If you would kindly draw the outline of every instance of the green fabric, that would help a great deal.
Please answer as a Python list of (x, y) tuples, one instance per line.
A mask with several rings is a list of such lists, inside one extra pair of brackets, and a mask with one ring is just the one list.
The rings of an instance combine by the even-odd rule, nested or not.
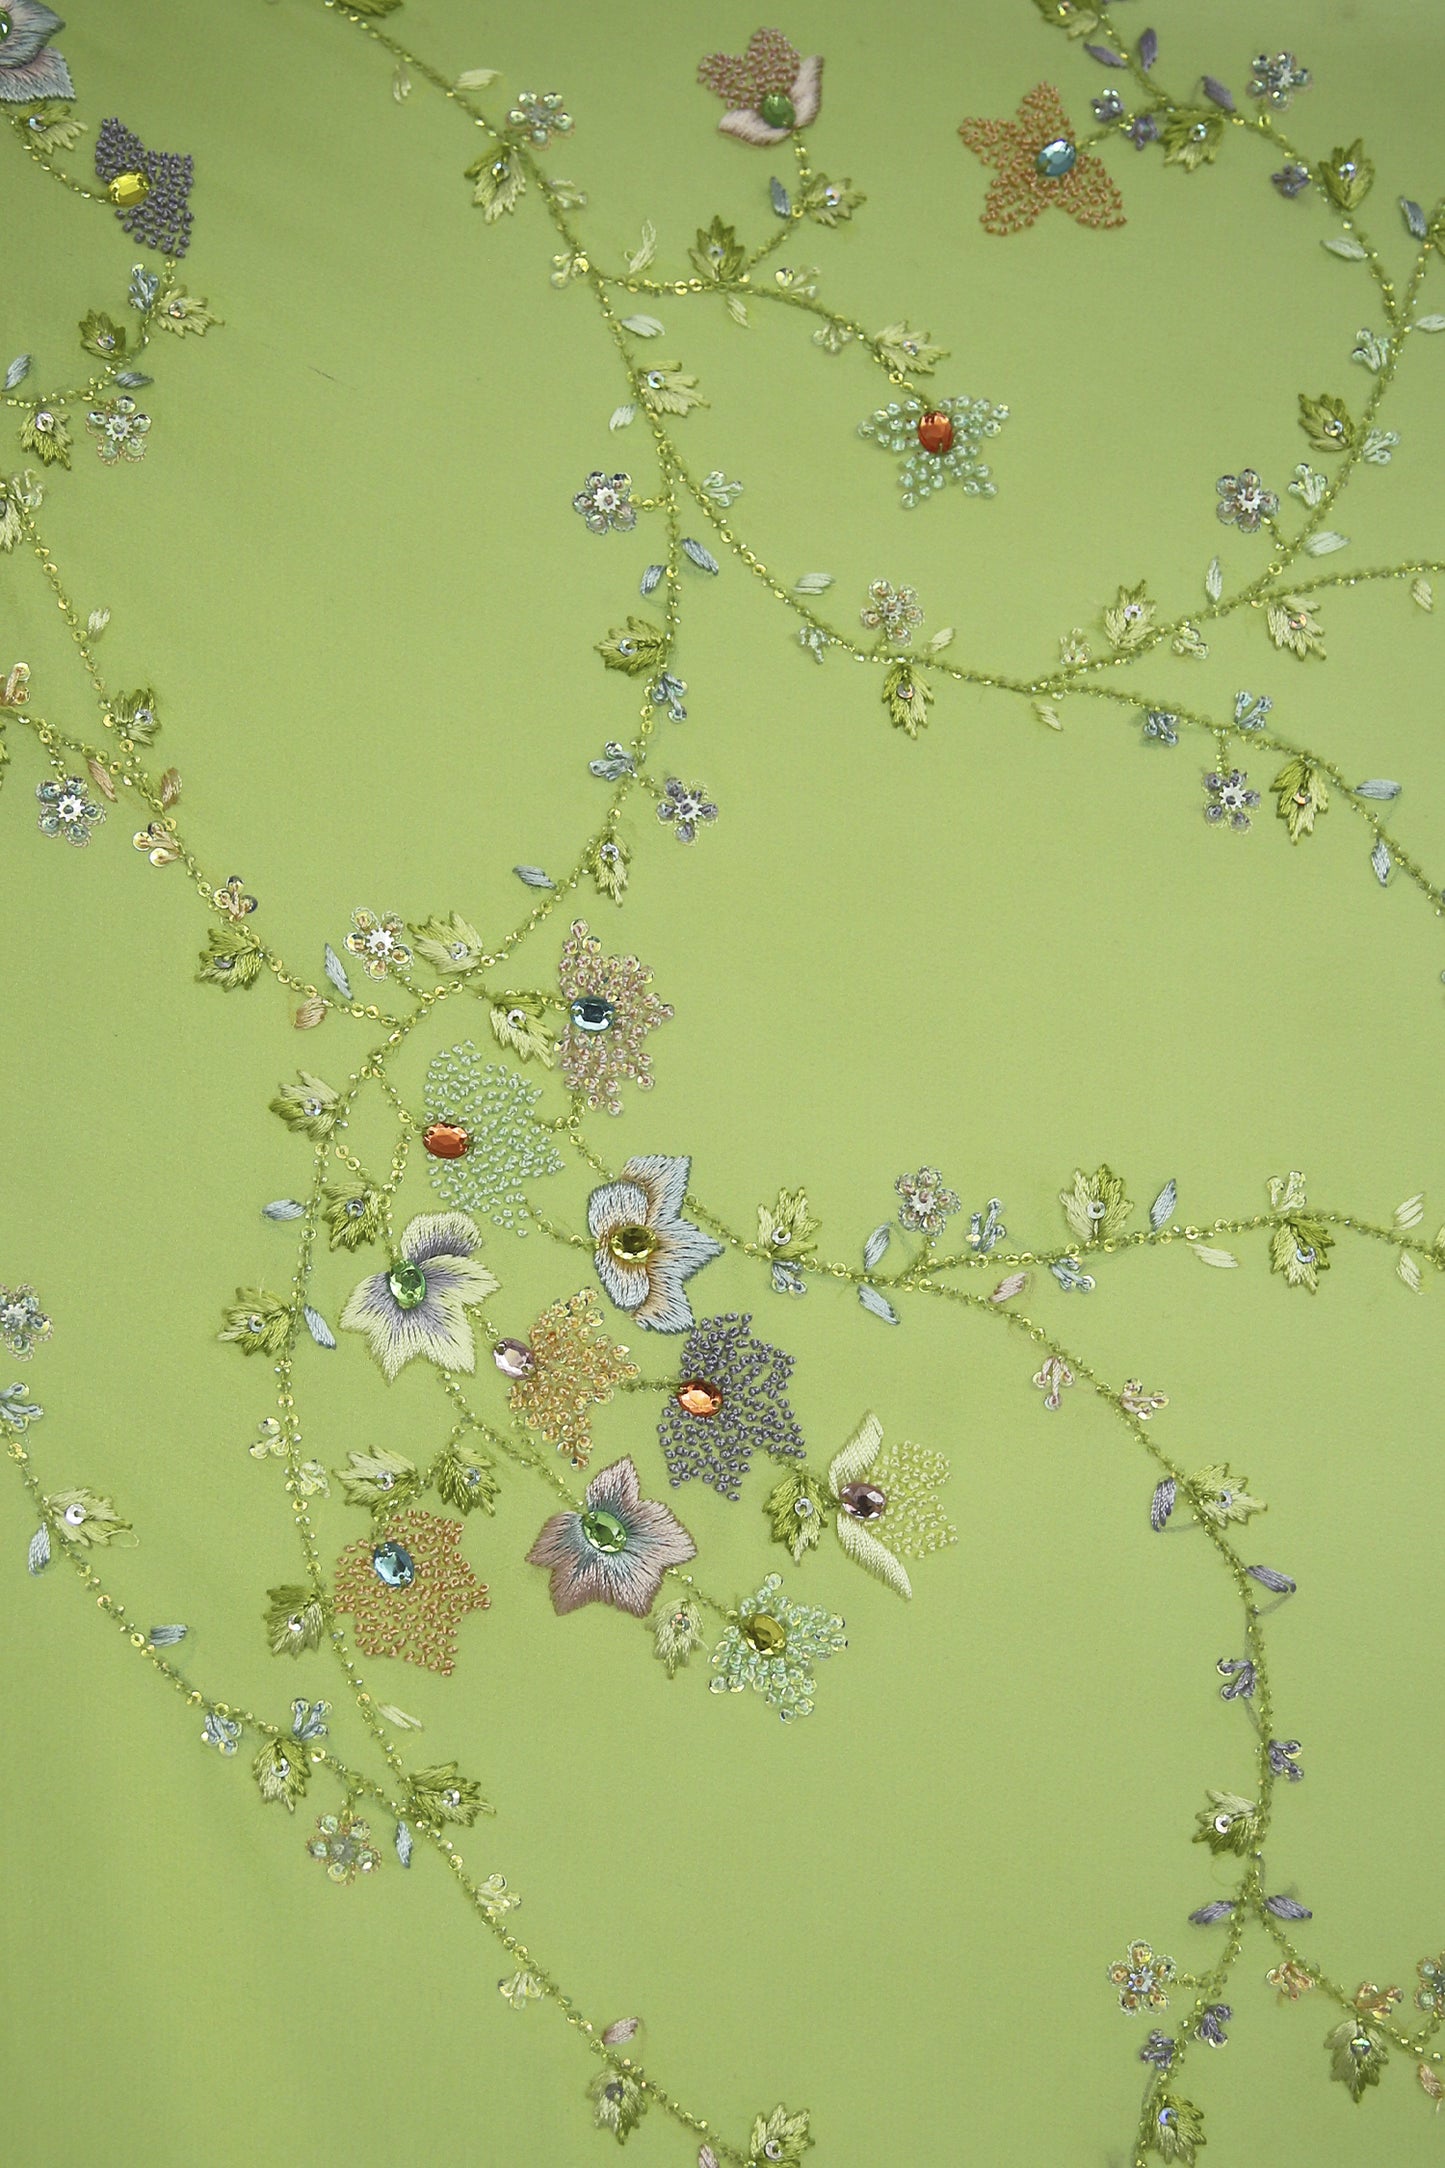
[[(757, 1697), (711, 1697), (704, 1662), (669, 1681), (644, 1632), (600, 1605), (560, 1619), (522, 1559), (556, 1500), (505, 1468), (495, 1521), (473, 1516), (462, 1538), (492, 1597), (449, 1679), (395, 1661), (360, 1665), (376, 1695), (424, 1719), (415, 1762), (456, 1760), (499, 1808), (458, 1849), (525, 1899), (511, 1924), (597, 2024), (639, 2014), (638, 2061), (733, 2144), (785, 2101), (812, 2114), (818, 2166), (1128, 2160), (1146, 2071), (1106, 1975), (1130, 1941), (1203, 1972), (1223, 1933), (1186, 1920), (1233, 1864), (1190, 1841), (1209, 1787), (1248, 1790), (1254, 1737), (1215, 1660), (1243, 1654), (1236, 1595), (1198, 1529), (1151, 1535), (1154, 1469), (1109, 1412), (1078, 1388), (1047, 1412), (1028, 1341), (952, 1304), (903, 1299), (896, 1329), (865, 1314), (852, 1288), (772, 1293), (761, 1265), (729, 1253), (690, 1284), (699, 1315), (739, 1309), (798, 1359), (791, 1398), (822, 1472), (867, 1410), (950, 1459), (957, 1545), (913, 1567), (904, 1604), (831, 1539), (795, 1568), (770, 1540), (755, 1463), (740, 1504), (666, 1484), (647, 1400), (623, 1395), (597, 1416), (593, 1467), (633, 1454), (699, 1548), (698, 1578), (728, 1603), (777, 1568), (791, 1594), (845, 1614), (850, 1647), (819, 1669), (816, 1714), (786, 1728)], [(214, 882), (235, 871), (261, 902), (252, 924), (304, 980), (353, 911), (460, 912), (495, 941), (527, 904), (512, 867), (568, 867), (607, 788), (585, 764), (634, 729), (641, 688), (597, 659), (655, 548), (639, 530), (594, 540), (570, 498), (597, 465), (654, 483), (642, 428), (587, 289), (546, 282), (557, 243), (534, 198), (485, 225), (463, 178), (478, 132), (422, 82), (399, 103), (389, 59), (312, 0), (77, 6), (58, 40), (91, 130), (114, 111), (151, 146), (195, 152), (195, 238), (181, 275), (223, 325), (185, 340), (156, 338), (143, 465), (103, 466), (80, 427), (70, 476), (51, 470), (42, 527), (81, 612), (107, 608), (98, 655), (112, 684), (155, 685), (179, 815)], [(802, 654), (786, 617), (732, 556), (716, 581), (688, 569), (675, 667), (688, 683), (688, 722), (659, 721), (655, 772), (705, 784), (722, 809), (681, 851), (639, 796), (621, 832), (634, 852), (627, 898), (580, 905), (610, 952), (636, 951), (677, 1014), (652, 1040), (657, 1089), (586, 1135), (615, 1167), (630, 1153), (691, 1154), (696, 1195), (749, 1237), (758, 1205), (803, 1184), (826, 1256), (856, 1263), (904, 1171), (939, 1165), (969, 1209), (1003, 1198), (1008, 1251), (1067, 1239), (1057, 1193), (1107, 1159), (1134, 1198), (1136, 1225), (1168, 1178), (1190, 1225), (1268, 1211), (1267, 1177), (1302, 1168), (1312, 1204), (1386, 1225), (1401, 1198), (1440, 1218), (1438, 923), (1399, 874), (1381, 891), (1367, 832), (1338, 804), (1292, 847), (1267, 795), (1246, 837), (1201, 820), (1200, 745), (1141, 742), (1138, 719), (1063, 698), (1053, 732), (1024, 699), (938, 684), (914, 742), (888, 724), (876, 673)], [(742, 478), (727, 516), (789, 585), (829, 571), (824, 613), (846, 625), (877, 578), (917, 588), (931, 632), (952, 625), (951, 656), (1029, 677), (1141, 579), (1168, 614), (1200, 604), (1216, 551), (1235, 580), (1268, 561), (1213, 514), (1215, 476), (1248, 463), (1280, 490), (1306, 454), (1295, 396), (1368, 379), (1348, 354), (1375, 292), (1317, 203), (1281, 201), (1260, 146), (1188, 174), (1111, 145), (1129, 223), (1110, 234), (1051, 216), (1008, 241), (978, 225), (988, 175), (955, 135), (1040, 80), (1082, 123), (1111, 80), (1027, 5), (799, 7), (782, 25), (825, 74), (814, 163), (869, 200), (849, 224), (802, 228), (783, 256), (869, 327), (906, 317), (952, 350), (928, 384), (1009, 405), (992, 457), (999, 494), (902, 511), (891, 462), (857, 428), (884, 379), (857, 350), (825, 355), (801, 312), (757, 307), (744, 331), (710, 298), (646, 302), (710, 403), (676, 425), (695, 473)], [(34, 1517), (10, 1475), (1, 1601), (7, 1666), (5, 2118), (17, 2159), (490, 2163), (608, 2158), (585, 2087), (596, 2065), (542, 2005), (514, 2013), (495, 1990), (511, 1969), (430, 1853), (339, 1891), (306, 1855), (318, 1784), (292, 1820), (224, 1762), (62, 1563), (23, 1570)], [(294, 1252), (267, 1199), (305, 1194), (310, 1147), (266, 1110), (301, 1062), (339, 1087), (373, 1042), (346, 1017), (299, 1035), (271, 978), (231, 1000), (193, 979), (209, 926), (181, 866), (154, 869), (123, 802), (82, 854), (35, 832), (46, 767), (13, 721), (1, 822), (7, 1141), (0, 1279), (34, 1281), (55, 1337), (25, 1367), (46, 1414), (26, 1435), (47, 1490), (87, 1484), (135, 1525), (135, 1549), (96, 1554), (140, 1626), (186, 1621), (178, 1663), (210, 1696), (287, 1723), (294, 1694), (332, 1701), (338, 1751), (375, 1763), (324, 1653), (291, 1666), (269, 1653), (266, 1590), (301, 1570), (278, 1464), (252, 1460), (266, 1363), (215, 1340), (236, 1286), (286, 1289)], [(1443, 1935), (1431, 1853), (1439, 1811), (1429, 1635), (1442, 1498), (1429, 1395), (1439, 1345), (1434, 1271), (1418, 1296), (1381, 1243), (1340, 1238), (1319, 1294), (1285, 1288), (1266, 1233), (1223, 1238), (1242, 1269), (1210, 1271), (1183, 1244), (1102, 1258), (1081, 1294), (1036, 1271), (1029, 1309), (1105, 1377), (1156, 1389), (1159, 1441), (1188, 1467), (1226, 1461), (1270, 1505), (1239, 1540), (1301, 1592), (1267, 1621), (1279, 1732), (1302, 1741), (1307, 1782), (1280, 1788), (1265, 1886), (1297, 1892), (1311, 1959), (1351, 1992), (1362, 1979), (1405, 1986)], [(658, 228), (660, 277), (714, 215), (766, 238), (773, 154), (727, 140), (695, 70), (715, 47), (741, 50), (753, 19), (681, 0), (484, 18), (466, 0), (412, 0), (386, 27), (447, 72), (487, 65), (491, 111), (522, 87), (561, 90), (577, 127), (546, 164), (588, 190), (579, 230), (617, 266), (646, 218)], [(1242, 686), (1270, 692), (1274, 723), (1353, 777), (1398, 777), (1400, 840), (1439, 883), (1445, 803), (1437, 790), (1440, 621), (1411, 604), (1406, 580), (1326, 593), (1327, 663), (1281, 654), (1261, 611), (1225, 621), (1206, 661), (1149, 658), (1135, 673), (1164, 696), (1226, 714)], [(1406, 0), (1370, 9), (1218, 0), (1206, 15), (1167, 3), (1160, 75), (1181, 86), (1206, 69), (1243, 93), (1249, 55), (1292, 44), (1315, 76), (1286, 124), (1318, 157), (1363, 135), (1380, 170), (1365, 217), (1400, 284), (1412, 247), (1393, 207), (1401, 193), (1433, 203), (1443, 28)], [(1194, 2048), (1181, 2090), (1207, 2110), (1210, 2163), (1407, 2164), (1433, 2157), (1433, 2117), (1405, 2056), (1356, 2107), (1323, 2042), (1339, 2013), (1320, 1993), (1280, 2008), (1262, 1976), (1276, 1956), (1256, 1926), (1226, 1997), (1234, 2022), (1222, 2051)], [(75, 324), (125, 315), (128, 267), (145, 253), (3, 142), (6, 351), (34, 350), (37, 385), (76, 380)], [(1399, 452), (1352, 483), (1338, 523), (1352, 537), (1313, 571), (1427, 558), (1438, 544), (1438, 342), (1419, 339), (1388, 399)], [(296, 1353), (303, 1450), (334, 1470), (381, 1447), (426, 1459), (450, 1422), (434, 1381), (405, 1371), (392, 1387), (345, 1336)], [(1, 665), (32, 666), (31, 710), (79, 737), (96, 711), (32, 556), (0, 559)], [(494, 1319), (522, 1336), (541, 1307), (592, 1282), (585, 1251), (488, 1232)], [(448, 1003), (404, 1052), (398, 1082), (420, 1109), (426, 1061), (467, 1034), (490, 1046), (478, 1007)], [(688, 2167), (696, 2143), (655, 2110), (627, 2142), (636, 2168)], [(370, 1258), (323, 1252), (313, 1298), (334, 1322)], [(566, 908), (520, 952), (517, 987), (549, 987)], [(335, 1479), (316, 1512), (329, 1558), (365, 1531)], [(536, 1186), (557, 1220), (585, 1225), (584, 1168)], [(678, 1345), (606, 1318), (652, 1377)], [(383, 1175), (391, 1149), (374, 1108), (351, 1147)]]

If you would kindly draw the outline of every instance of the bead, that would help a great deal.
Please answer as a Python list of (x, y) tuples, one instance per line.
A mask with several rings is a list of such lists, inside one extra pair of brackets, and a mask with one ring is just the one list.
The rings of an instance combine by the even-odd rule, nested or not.
[(464, 1156), (471, 1147), (472, 1135), (463, 1125), (447, 1123), (435, 1123), (425, 1129), (422, 1140), (425, 1151), (433, 1157), (450, 1160)]
[(796, 124), (796, 112), (792, 101), (784, 92), (769, 92), (762, 100), (758, 108), (760, 116), (770, 128), (790, 129)]
[(425, 1298), (427, 1290), (426, 1277), (421, 1267), (413, 1262), (400, 1261), (388, 1272), (388, 1288), (398, 1307), (404, 1310), (412, 1310), (419, 1306)]
[(617, 1555), (627, 1547), (628, 1529), (618, 1516), (603, 1508), (593, 1508), (582, 1514), (580, 1521), (581, 1532), (588, 1543), (595, 1549), (606, 1555)]
[(409, 1586), (415, 1579), (415, 1565), (411, 1555), (401, 1543), (391, 1541), (378, 1546), (372, 1553), (372, 1565), (379, 1579), (388, 1587), (401, 1588)]
[(649, 1227), (630, 1223), (613, 1229), (607, 1239), (607, 1246), (613, 1258), (625, 1265), (634, 1266), (646, 1264), (658, 1248), (659, 1238)]
[(940, 456), (948, 452), (954, 444), (955, 433), (952, 421), (946, 413), (935, 410), (924, 414), (920, 419), (917, 428), (918, 441), (925, 451)]
[(1035, 158), (1036, 170), (1043, 176), (1049, 178), (1063, 178), (1075, 167), (1078, 153), (1074, 145), (1065, 138), (1059, 137), (1051, 140), (1040, 149)]
[(112, 203), (119, 208), (130, 208), (144, 201), (151, 191), (151, 183), (144, 173), (128, 170), (117, 175), (108, 183), (107, 194)]
[(508, 1337), (497, 1342), (492, 1350), (494, 1363), (504, 1375), (514, 1379), (521, 1379), (530, 1376), (536, 1368), (533, 1352), (526, 1344)]
[(846, 1486), (839, 1494), (839, 1501), (844, 1511), (856, 1520), (867, 1522), (881, 1518), (887, 1508), (887, 1496), (881, 1489), (864, 1482), (856, 1482)]
[(678, 1405), (685, 1413), (702, 1418), (710, 1418), (718, 1413), (723, 1404), (724, 1396), (720, 1388), (702, 1379), (696, 1378), (685, 1381), (673, 1395)]
[(766, 1655), (777, 1655), (786, 1646), (787, 1632), (780, 1622), (765, 1612), (757, 1612), (742, 1621), (740, 1628), (743, 1639), (757, 1652)]
[(614, 1013), (613, 1003), (601, 997), (583, 996), (572, 1001), (570, 1008), (571, 1020), (575, 1027), (583, 1032), (596, 1033), (607, 1030), (612, 1024)]

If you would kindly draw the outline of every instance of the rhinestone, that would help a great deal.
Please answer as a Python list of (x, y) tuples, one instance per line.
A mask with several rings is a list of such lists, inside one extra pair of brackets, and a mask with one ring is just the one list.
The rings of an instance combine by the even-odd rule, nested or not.
[(690, 1415), (702, 1418), (710, 1418), (718, 1413), (723, 1404), (724, 1396), (720, 1388), (700, 1378), (686, 1380), (679, 1388), (674, 1396), (679, 1407)]
[(605, 1508), (592, 1508), (581, 1515), (579, 1524), (585, 1540), (596, 1550), (606, 1555), (617, 1555), (627, 1548), (629, 1533), (626, 1524), (615, 1514)]
[(379, 1546), (372, 1552), (372, 1564), (378, 1578), (387, 1586), (394, 1589), (407, 1587), (414, 1581), (416, 1570), (412, 1556), (402, 1544), (392, 1541)]
[(1063, 178), (1075, 167), (1078, 153), (1074, 145), (1068, 139), (1060, 137), (1051, 140), (1040, 149), (1035, 158), (1036, 170), (1043, 176), (1049, 178)]
[(130, 208), (142, 202), (150, 194), (151, 184), (147, 177), (139, 171), (128, 171), (115, 176), (107, 186), (107, 196), (119, 208)]
[(388, 1272), (387, 1281), (389, 1292), (399, 1308), (407, 1312), (420, 1305), (425, 1298), (427, 1290), (426, 1277), (420, 1266), (411, 1261), (400, 1261)]
[(447, 1123), (436, 1123), (427, 1127), (423, 1134), (423, 1147), (429, 1155), (442, 1159), (456, 1159), (464, 1156), (471, 1147), (472, 1139), (470, 1132), (462, 1125)]
[(947, 414), (939, 409), (924, 414), (920, 419), (917, 428), (918, 441), (924, 451), (940, 456), (948, 452), (954, 444), (955, 434), (953, 422)]
[(607, 1237), (607, 1247), (614, 1260), (628, 1266), (645, 1265), (659, 1247), (659, 1238), (648, 1226), (628, 1224), (613, 1229)]
[(839, 1494), (839, 1501), (844, 1511), (856, 1520), (867, 1522), (881, 1518), (887, 1508), (887, 1496), (882, 1490), (865, 1482), (856, 1482), (846, 1486)]
[(761, 100), (758, 110), (761, 118), (770, 127), (789, 130), (796, 124), (796, 111), (792, 101), (785, 93), (776, 91), (768, 94)]
[(493, 1359), (498, 1369), (505, 1375), (514, 1379), (521, 1379), (531, 1375), (535, 1368), (535, 1356), (526, 1344), (515, 1339), (502, 1339), (492, 1348)]
[(786, 1631), (779, 1621), (767, 1613), (760, 1611), (743, 1620), (739, 1628), (743, 1638), (758, 1654), (775, 1655), (782, 1651), (787, 1641)]
[(615, 1012), (612, 1002), (600, 997), (584, 996), (576, 999), (571, 1003), (570, 1012), (572, 1022), (579, 1030), (590, 1033), (606, 1031), (612, 1024)]

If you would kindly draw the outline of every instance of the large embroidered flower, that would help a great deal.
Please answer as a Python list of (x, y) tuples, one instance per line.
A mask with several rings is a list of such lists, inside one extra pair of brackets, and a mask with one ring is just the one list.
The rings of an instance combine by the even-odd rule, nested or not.
[(996, 169), (980, 220), (987, 231), (1006, 236), (1032, 225), (1047, 207), (1060, 208), (1082, 225), (1095, 228), (1117, 227), (1124, 223), (1123, 200), (1101, 161), (1077, 150), (1059, 94), (1051, 85), (1040, 84), (1024, 98), (1013, 121), (979, 118), (966, 119), (958, 130), (963, 141), (986, 165)]
[(737, 1500), (754, 1449), (765, 1449), (775, 1458), (801, 1458), (805, 1452), (801, 1431), (785, 1396), (794, 1358), (751, 1336), (751, 1316), (730, 1314), (703, 1320), (690, 1331), (682, 1350), (681, 1383), (662, 1411), (659, 1439), (674, 1487), (699, 1476), (725, 1497)]
[(870, 1413), (829, 1466), (828, 1484), (838, 1508), (836, 1532), (847, 1553), (904, 1597), (911, 1597), (911, 1584), (900, 1557), (920, 1558), (957, 1540), (957, 1531), (940, 1508), (935, 1493), (950, 1471), (945, 1456), (907, 1442), (884, 1450), (882, 1424)]
[(536, 1321), (528, 1345), (502, 1341), (494, 1351), (494, 1359), (506, 1375), (516, 1378), (509, 1396), (511, 1408), (581, 1468), (590, 1455), (590, 1410), (609, 1401), (615, 1388), (635, 1381), (640, 1374), (625, 1350), (607, 1337), (594, 1290), (588, 1288), (549, 1307)]
[(551, 1570), (551, 1601), (560, 1615), (591, 1602), (607, 1602), (642, 1618), (651, 1608), (668, 1568), (694, 1558), (697, 1549), (691, 1537), (664, 1504), (642, 1498), (636, 1470), (631, 1458), (624, 1458), (598, 1473), (587, 1486), (584, 1509), (552, 1516), (527, 1554), (528, 1562)]
[(340, 1320), (342, 1328), (364, 1333), (389, 1380), (410, 1360), (421, 1356), (446, 1370), (472, 1372), (475, 1364), (473, 1331), (465, 1310), (484, 1301), (500, 1285), (492, 1274), (473, 1259), (481, 1238), (473, 1221), (461, 1212), (414, 1217), (401, 1237), (397, 1256), (390, 1267), (362, 1281), (349, 1298)]
[(822, 60), (818, 55), (804, 59), (779, 30), (762, 28), (753, 32), (743, 57), (715, 52), (699, 64), (698, 81), (724, 100), (730, 108), (719, 123), (719, 129), (755, 146), (772, 146), (784, 141), (792, 131), (811, 125), (819, 113)]
[(574, 921), (559, 962), (559, 983), (570, 1012), (558, 1046), (561, 1076), (571, 1091), (584, 1095), (590, 1108), (603, 1107), (612, 1115), (622, 1114), (621, 1081), (630, 1077), (641, 1088), (652, 1087), (651, 1060), (642, 1043), (647, 1033), (674, 1013), (650, 991), (652, 972), (634, 956), (607, 958), (584, 920)]
[(105, 819), (104, 809), (90, 798), (82, 778), (71, 776), (36, 786), (36, 796), (42, 808), (37, 823), (41, 833), (51, 837), (63, 836), (70, 843), (82, 846), (89, 844), (92, 829)]
[(5, 0), (0, 9), (0, 101), (13, 102), (48, 99), (72, 99), (76, 94), (66, 63), (60, 54), (46, 49), (51, 36), (64, 28), (63, 20), (39, 0)]
[(49, 1338), (53, 1329), (51, 1320), (42, 1310), (33, 1286), (23, 1284), (13, 1288), (0, 1286), (0, 1340), (13, 1355), (20, 1359), (30, 1359), (36, 1345)]
[(338, 1559), (335, 1577), (335, 1612), (355, 1619), (357, 1647), (364, 1656), (396, 1656), (444, 1675), (455, 1669), (457, 1625), (468, 1613), (489, 1608), (489, 1594), (460, 1552), (461, 1523), (442, 1517), (411, 1510), (388, 1519), (385, 1528), (349, 1546)]
[(605, 1291), (618, 1307), (634, 1314), (641, 1325), (657, 1331), (680, 1332), (693, 1325), (693, 1314), (681, 1283), (721, 1252), (722, 1245), (681, 1217), (690, 1167), (690, 1158), (652, 1155), (627, 1160), (618, 1180), (596, 1189), (589, 1198), (587, 1225), (596, 1243), (595, 1266)]
[(755, 1593), (739, 1602), (735, 1623), (730, 1623), (712, 1653), (711, 1662), (716, 1675), (709, 1683), (711, 1693), (742, 1692), (746, 1687), (763, 1694), (785, 1721), (812, 1713), (814, 1688), (813, 1663), (846, 1647), (843, 1619), (818, 1607), (800, 1604), (782, 1595), (779, 1575), (769, 1575)]
[(194, 162), (189, 155), (148, 151), (140, 138), (113, 116), (100, 123), (95, 150), (95, 170), (115, 207), (121, 228), (132, 238), (174, 259), (186, 254), (194, 218), (188, 200), (194, 176)]

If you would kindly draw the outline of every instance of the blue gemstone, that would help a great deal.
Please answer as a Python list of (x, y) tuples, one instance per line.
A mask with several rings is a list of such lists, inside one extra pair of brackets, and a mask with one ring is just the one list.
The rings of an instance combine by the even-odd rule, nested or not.
[(372, 1552), (372, 1564), (378, 1578), (390, 1588), (401, 1588), (410, 1585), (415, 1577), (415, 1564), (410, 1554), (401, 1543), (390, 1541), (379, 1546)]
[(1070, 172), (1076, 163), (1078, 154), (1074, 145), (1065, 138), (1056, 138), (1045, 144), (1036, 155), (1036, 168), (1041, 175), (1050, 178), (1062, 178)]

